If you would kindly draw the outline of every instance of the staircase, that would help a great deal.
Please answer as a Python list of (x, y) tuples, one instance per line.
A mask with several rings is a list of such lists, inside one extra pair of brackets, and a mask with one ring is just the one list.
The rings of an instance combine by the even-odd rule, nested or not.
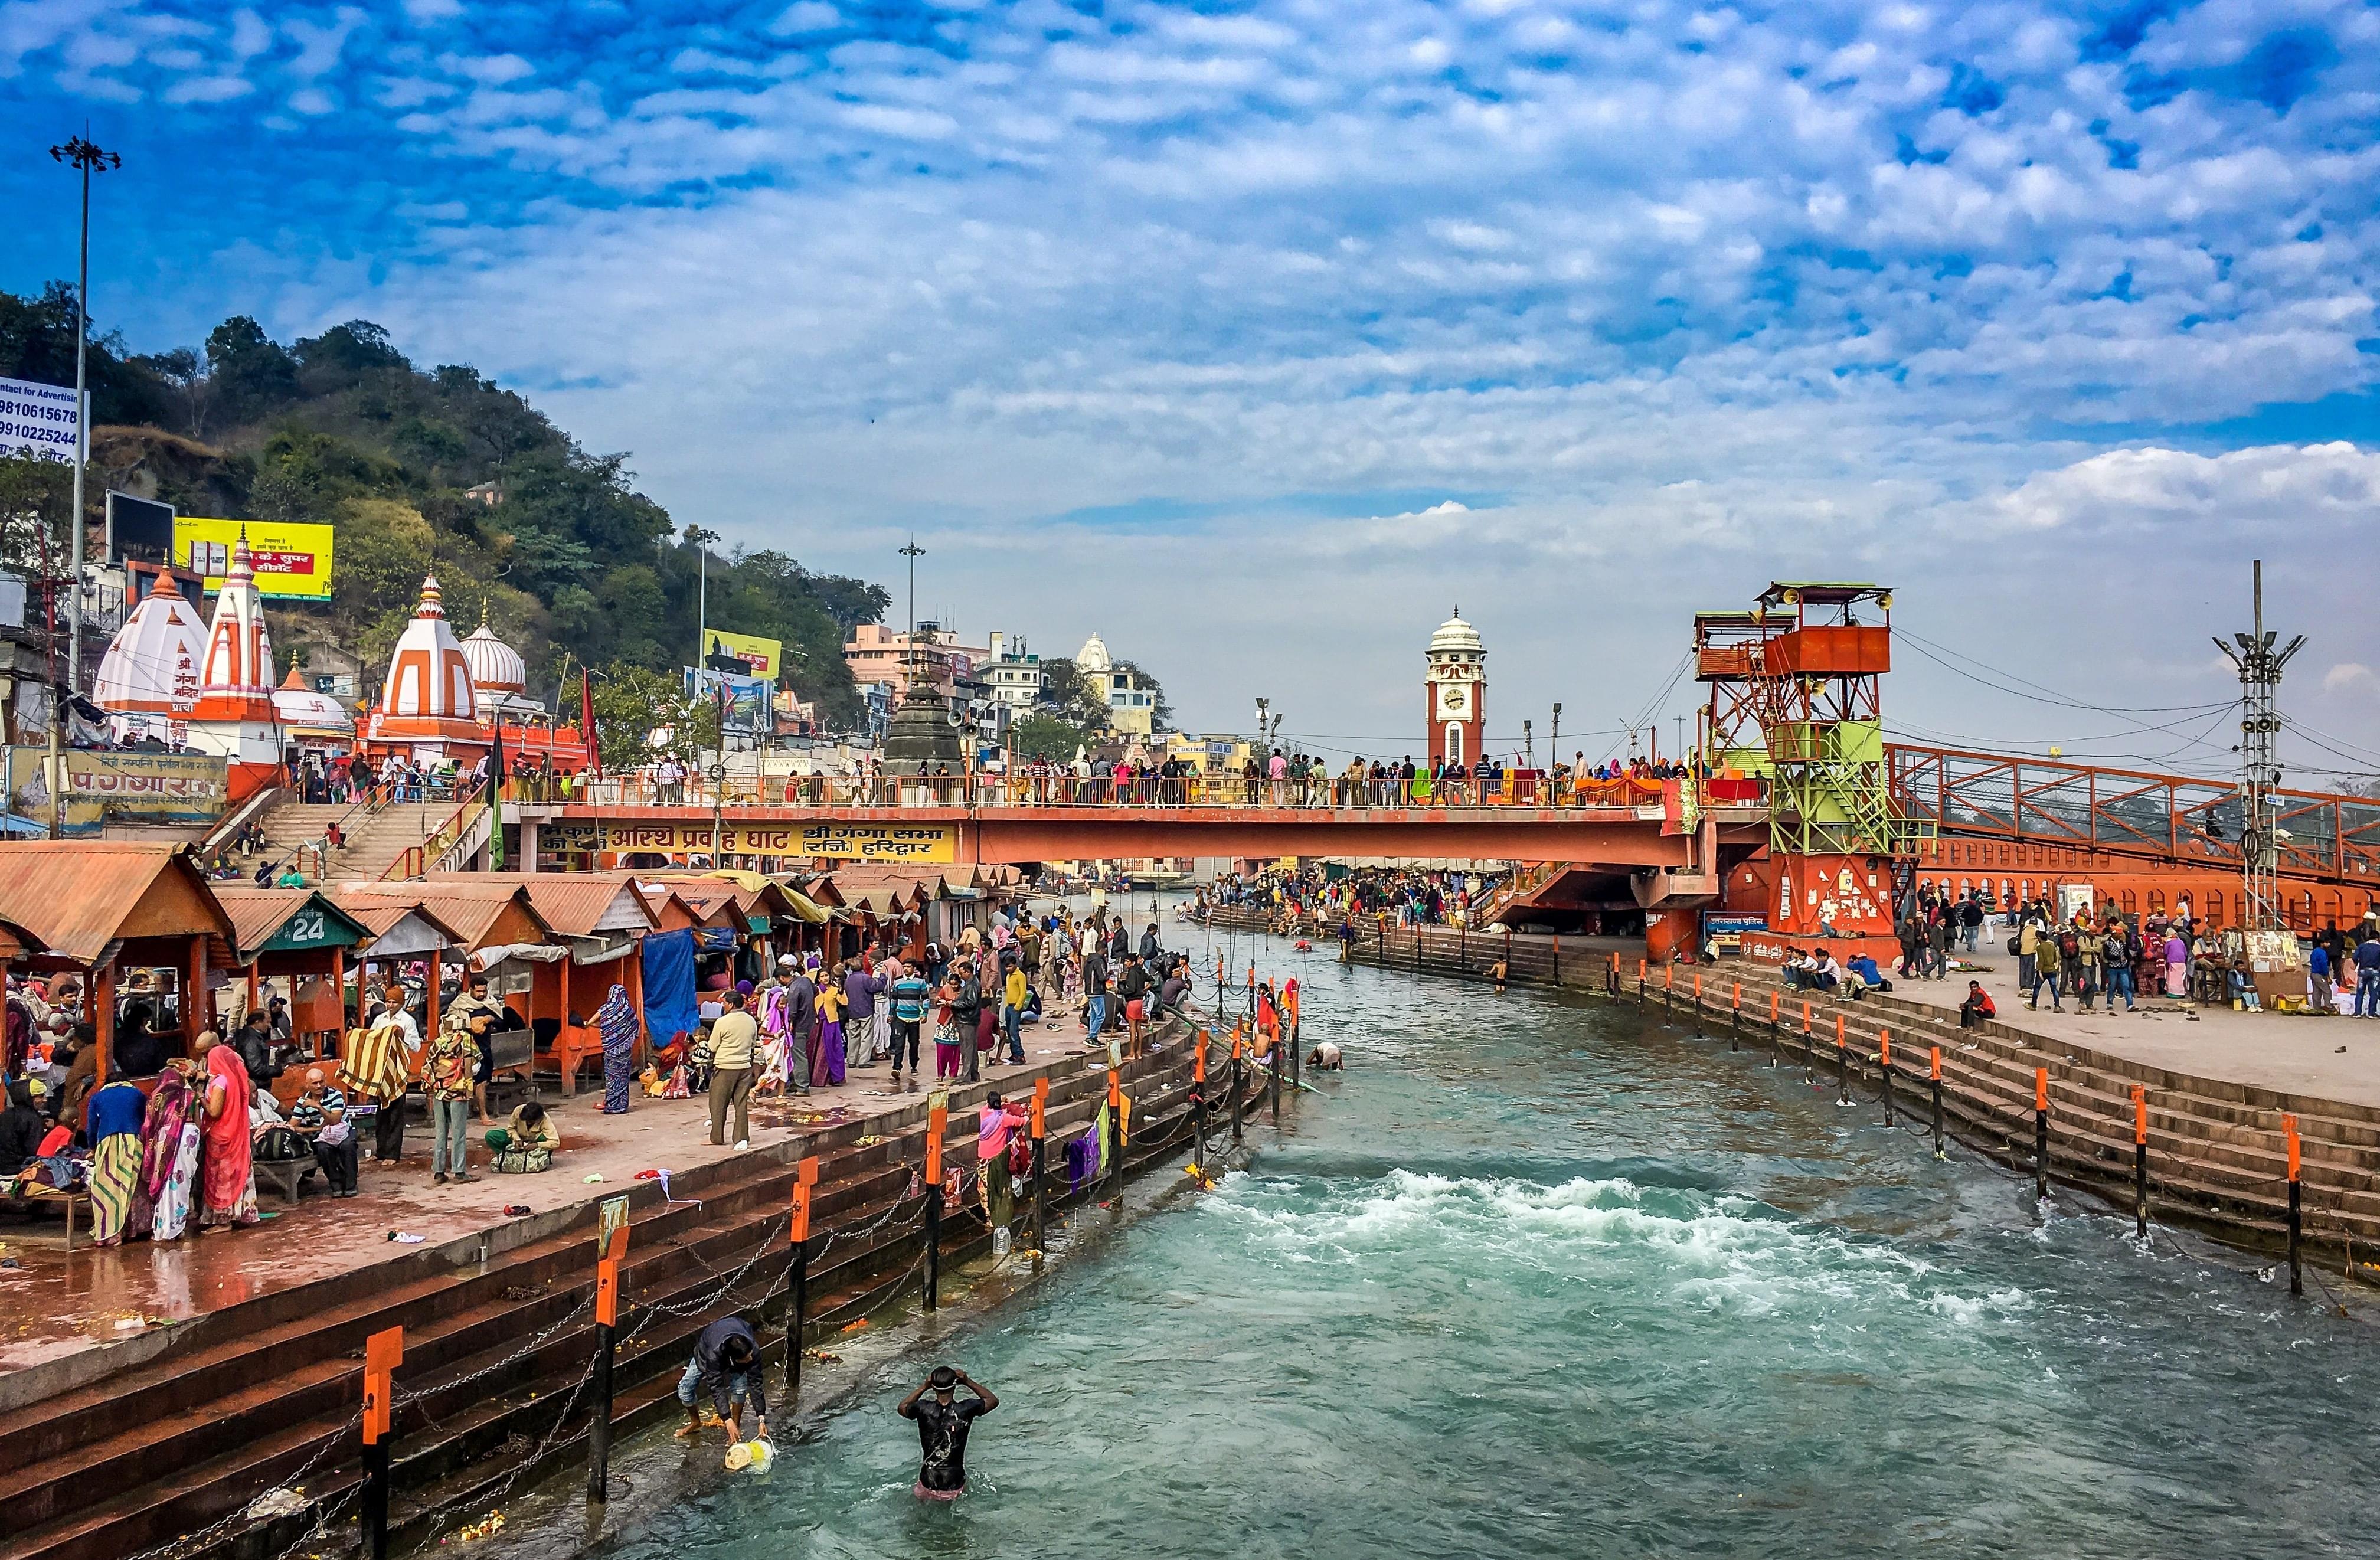
[[(452, 799), (389, 804), (372, 809), (355, 804), (283, 804), (263, 815), (264, 849), (257, 853), (226, 853), (227, 859), (249, 877), (260, 865), (272, 864), (276, 867), (294, 860), (310, 885), (318, 884), (325, 874), (333, 881), (383, 878), (415, 850), (455, 821), (458, 806)], [(345, 846), (318, 852), (329, 826), (338, 823), (346, 836)], [(487, 828), (482, 822), (473, 832), (484, 843)], [(317, 872), (327, 856), (327, 873)]]
[[(0, 1414), (0, 1551), (15, 1560), (119, 1560), (181, 1538), (180, 1556), (244, 1557), (341, 1551), (359, 1490), (360, 1353), (367, 1336), (394, 1324), (407, 1329), (395, 1389), (393, 1535), (396, 1548), (428, 1542), (495, 1505), (518, 1479), (583, 1457), (589, 1408), (578, 1386), (594, 1347), (592, 1203), (521, 1222), (518, 1245), (492, 1249), (485, 1235), (262, 1299), (192, 1324), (164, 1354)], [(699, 1329), (723, 1314), (776, 1318), (761, 1329), (773, 1387), (783, 1363), (787, 1214), (795, 1169), (789, 1149), (744, 1156), (682, 1176), (676, 1203), (634, 1189), (613, 1420), (622, 1433), (675, 1415), (675, 1379)], [(802, 1146), (819, 1155), (805, 1334), (815, 1341), (916, 1288), (924, 1240), (917, 1179), (929, 1102), (821, 1131)], [(1176, 1045), (1122, 1070), (1137, 1100), (1126, 1167), (1142, 1169), (1181, 1155), (1188, 1129), (1189, 1047)], [(1047, 1120), (1052, 1147), (1088, 1124), (1106, 1094), (1106, 1069), (1086, 1057), (1053, 1067)], [(991, 1237), (972, 1202), (951, 1209), (941, 1236), (946, 1269), (984, 1252)], [(258, 1493), (285, 1484), (301, 1490), (307, 1509), (292, 1518), (248, 1519), (241, 1512)], [(1053, 1161), (1052, 1212), (1098, 1201), (1109, 1182), (1071, 1188)], [(972, 1117), (953, 1109), (947, 1154), (972, 1156)], [(974, 1104), (987, 1085), (954, 1090), (956, 1104)], [(1226, 1107), (1208, 1118), (1215, 1137), (1225, 1133)], [(265, 1229), (222, 1239), (270, 1243)], [(1261, 1098), (1261, 1075), (1253, 1075), (1245, 1098)], [(310, 1531), (326, 1506), (327, 1531)]]
[[(1778, 1047), (1789, 1058), (1810, 1054), (1822, 1078), (1836, 1069), (1835, 1020), (1842, 1018), (1854, 1088), (1870, 1095), (1877, 1090), (1878, 1029), (1889, 1030), (1900, 1107), (1905, 1112), (1925, 1110), (1931, 1048), (1940, 1046), (1946, 1113), (1972, 1137), (1999, 1142), (2012, 1160), (2029, 1162), (2033, 1147), (2035, 1069), (2046, 1069), (2052, 1131), (2050, 1163), (2057, 1179), (2095, 1187), (2122, 1207), (2131, 1202), (2136, 1083), (2146, 1090), (2152, 1193), (2160, 1210), (2212, 1221), (2235, 1238), (2275, 1238), (2286, 1227), (2288, 1160), (2281, 1115), (2294, 1113), (2302, 1140), (2307, 1239), (2337, 1251), (2380, 1245), (2380, 1112), (2350, 1103), (2289, 1099), (2264, 1089), (2163, 1070), (1994, 1022), (1961, 1031), (1954, 1012), (1883, 994), (1851, 1002), (1786, 987), (1775, 972), (1746, 963), (1706, 982), (1701, 1000), (1704, 1024), (1739, 1031), (1745, 1046)], [(1667, 996), (1658, 973), (1645, 988), (1648, 1003), (1693, 1010), (1688, 980), (1678, 976)], [(1740, 1019), (1730, 1020), (1737, 979), (1743, 993)], [(1780, 1024), (1773, 1036), (1768, 1024), (1773, 995)], [(1803, 1038), (1803, 1003), (1809, 1004), (1811, 1035)]]

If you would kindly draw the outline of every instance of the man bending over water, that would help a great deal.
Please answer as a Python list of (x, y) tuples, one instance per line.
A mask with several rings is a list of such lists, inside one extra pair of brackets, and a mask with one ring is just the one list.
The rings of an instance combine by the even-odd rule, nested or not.
[[(997, 1396), (972, 1381), (964, 1372), (941, 1365), (896, 1408), (896, 1412), (917, 1422), (922, 1456), (921, 1469), (913, 1493), (923, 1499), (954, 1500), (966, 1490), (964, 1454), (971, 1421), (998, 1408)], [(972, 1396), (967, 1401), (955, 1400), (955, 1390), (964, 1385)]]

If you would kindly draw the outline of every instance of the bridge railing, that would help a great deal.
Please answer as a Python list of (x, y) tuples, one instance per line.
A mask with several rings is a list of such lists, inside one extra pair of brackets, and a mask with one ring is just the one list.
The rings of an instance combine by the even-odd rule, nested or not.
[[(1910, 816), (1933, 820), (1939, 834), (2002, 839), (2235, 869), (2242, 864), (2239, 840), (2246, 820), (2238, 783), (1954, 749), (1894, 745), (1888, 748), (1888, 780), (1894, 804)], [(2285, 875), (2327, 878), (2380, 878), (2380, 800), (2312, 792), (2277, 791), (2277, 868)]]
[[(1638, 812), (1663, 808), (1668, 782), (1647, 780), (1559, 780), (1535, 776), (1444, 781), (1336, 778), (1298, 780), (1219, 776), (1135, 775), (1126, 779), (1067, 774), (983, 774), (911, 778), (810, 775), (730, 778), (722, 783), (698, 777), (667, 784), (643, 773), (584, 782), (564, 792), (508, 781), (504, 797), (511, 803), (582, 803), (605, 805), (762, 807), (1172, 808), (1302, 809), (1514, 808)], [(1721, 804), (1758, 805), (1766, 799), (1755, 782), (1737, 782), (1737, 792)]]

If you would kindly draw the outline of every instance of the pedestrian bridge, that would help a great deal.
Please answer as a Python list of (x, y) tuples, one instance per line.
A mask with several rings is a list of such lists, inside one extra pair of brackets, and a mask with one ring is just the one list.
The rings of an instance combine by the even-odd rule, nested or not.
[(507, 786), (506, 814), (522, 826), (521, 855), (536, 852), (720, 853), (741, 856), (1001, 864), (1203, 856), (1249, 858), (1300, 856), (1587, 862), (1631, 872), (1715, 874), (1721, 855), (1746, 854), (1768, 841), (1767, 812), (1757, 797), (1699, 806), (1681, 796), (1679, 782), (1591, 781), (1554, 788), (1529, 781), (1440, 787), (1434, 794), (1423, 782), (1245, 782), (1236, 778), (1108, 780), (965, 779), (860, 784), (814, 776), (704, 791), (664, 792), (644, 780), (595, 782), (566, 796), (540, 798), (534, 786)]

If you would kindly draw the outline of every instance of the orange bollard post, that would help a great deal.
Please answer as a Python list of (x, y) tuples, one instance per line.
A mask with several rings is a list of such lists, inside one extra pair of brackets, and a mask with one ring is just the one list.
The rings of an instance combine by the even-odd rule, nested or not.
[(938, 1309), (940, 1240), (943, 1199), (941, 1176), (944, 1141), (947, 1132), (948, 1110), (946, 1104), (936, 1103), (929, 1107), (924, 1155), (925, 1206), (924, 1211), (925, 1235), (923, 1303), (929, 1312)]
[(1946, 1158), (1944, 1126), (1942, 1058), (1941, 1047), (1937, 1045), (1931, 1046), (1930, 1086), (1932, 1111), (1932, 1131), (1935, 1156), (1938, 1159)]
[(2301, 1256), (2301, 1147), (2297, 1118), (2294, 1114), (2285, 1114), (2282, 1119), (2287, 1146), (2289, 1263), (2290, 1273), (2290, 1292), (2293, 1297), (2301, 1297), (2303, 1292)]
[(2035, 1072), (2036, 1145), (2036, 1200), (2046, 1200), (2048, 1195), (2048, 1148), (2049, 1128), (2048, 1071), (2046, 1068), (2036, 1068)]
[(403, 1358), (403, 1330), (401, 1325), (372, 1334), (366, 1340), (362, 1425), (364, 1476), (360, 1516), (369, 1560), (386, 1560), (388, 1546), (388, 1510), (390, 1456), (394, 1403), (393, 1373)]
[(599, 1254), (595, 1310), (597, 1352), (592, 1370), (589, 1422), (590, 1458), (588, 1491), (589, 1501), (599, 1505), (608, 1503), (608, 1472), (613, 1398), (613, 1375), (616, 1355), (617, 1309), (628, 1229), (624, 1222), (613, 1227)]
[(2148, 1175), (2147, 1165), (2148, 1122), (2144, 1086), (2133, 1085), (2132, 1095), (2135, 1112), (2135, 1193), (2136, 1238), (2145, 1240), (2148, 1232)]

